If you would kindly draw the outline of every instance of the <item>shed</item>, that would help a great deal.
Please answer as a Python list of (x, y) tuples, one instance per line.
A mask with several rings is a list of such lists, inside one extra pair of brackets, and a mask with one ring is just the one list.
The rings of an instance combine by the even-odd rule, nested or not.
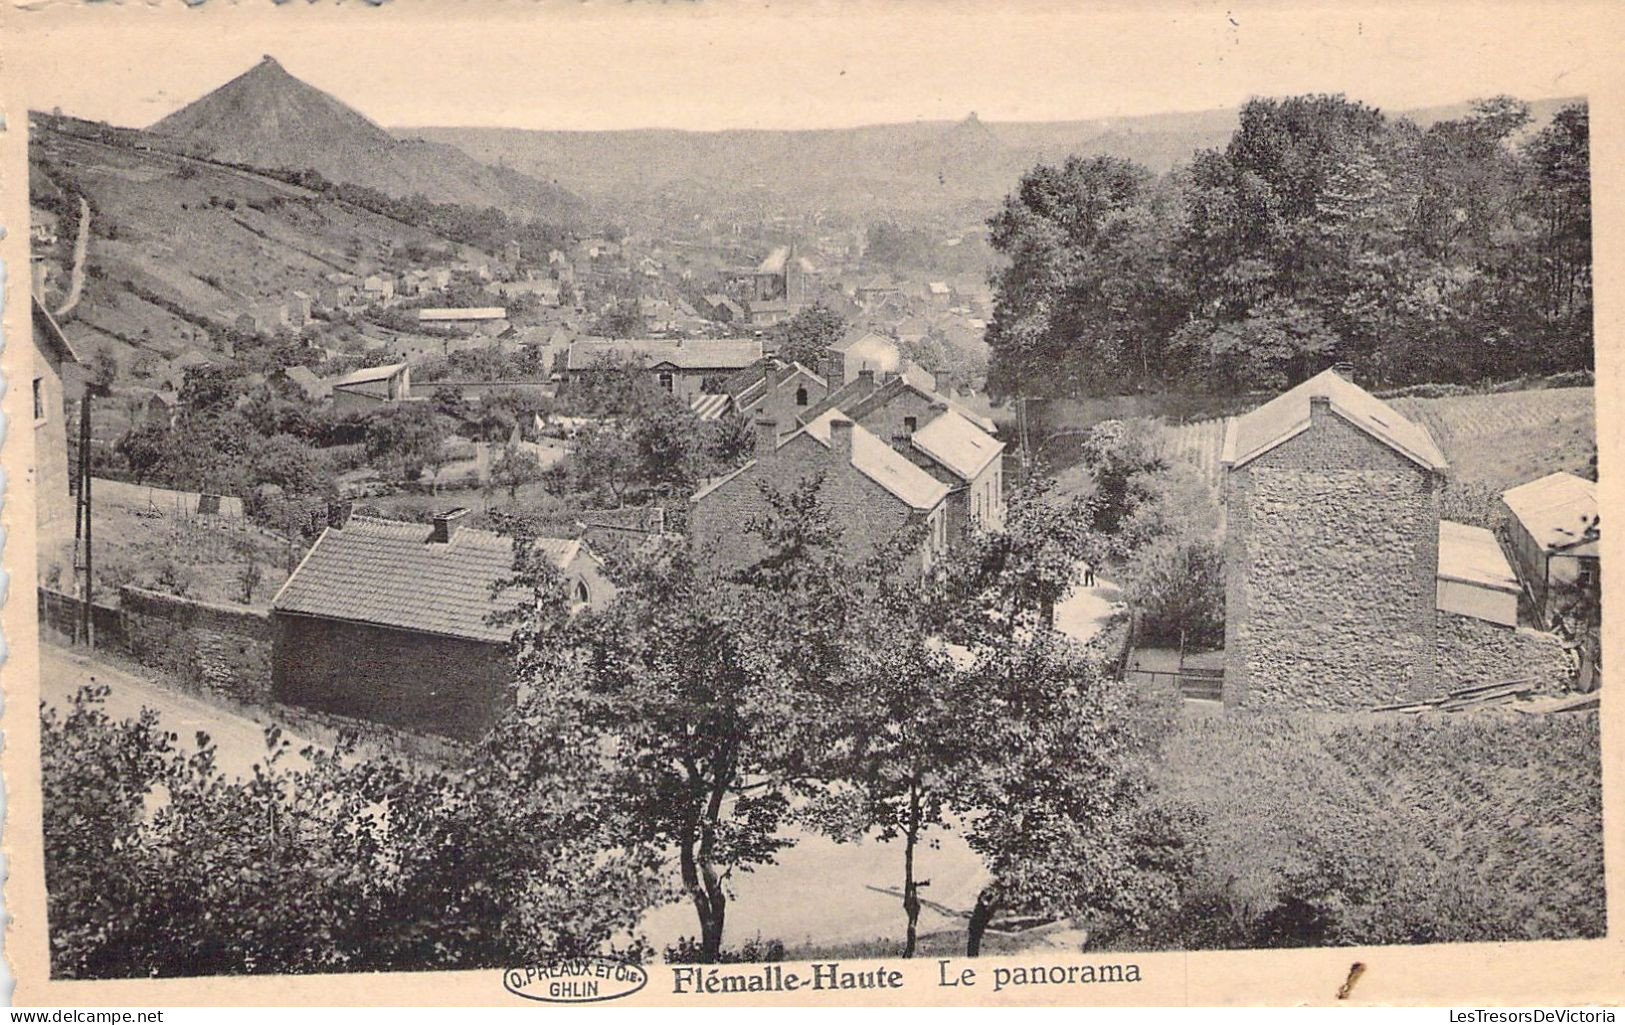
[(1439, 611), (1468, 616), (1510, 628), (1517, 626), (1519, 584), (1495, 536), (1485, 528), (1444, 520), (1439, 523), (1439, 558), (1437, 574), (1436, 606)]
[(1502, 500), (1512, 514), (1511, 534), (1518, 571), (1543, 620), (1550, 621), (1554, 592), (1567, 585), (1595, 585), (1598, 578), (1600, 555), (1600, 527), (1596, 483), (1566, 472), (1557, 472), (1503, 492)]

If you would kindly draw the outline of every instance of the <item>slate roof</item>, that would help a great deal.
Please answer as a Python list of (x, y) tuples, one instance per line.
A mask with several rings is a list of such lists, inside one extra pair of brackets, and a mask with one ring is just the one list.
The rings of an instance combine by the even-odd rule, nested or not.
[(761, 359), (763, 352), (760, 339), (578, 339), (569, 346), (567, 368), (571, 370), (592, 369), (605, 360), (617, 364), (631, 364), (651, 367), (666, 363), (684, 369), (742, 369)]
[(1505, 592), (1518, 593), (1520, 586), (1495, 536), (1487, 529), (1446, 520), (1439, 523), (1439, 554), (1437, 574), (1438, 578), (1458, 581)]
[(1311, 397), (1327, 396), (1332, 412), (1425, 469), (1441, 473), (1449, 467), (1447, 459), (1425, 428), (1405, 418), (1389, 405), (1328, 369), (1274, 398), (1246, 414), (1233, 419), (1227, 431), (1220, 463), (1231, 469), (1244, 465), (1309, 428)]
[[(749, 412), (760, 406), (766, 397), (766, 369), (761, 367), (761, 374), (738, 391), (734, 397), (737, 405), (742, 412)], [(797, 377), (803, 375), (821, 387), (828, 387), (825, 379), (798, 362), (793, 362), (787, 366), (780, 366), (779, 383), (781, 387)]]
[[(508, 589), (493, 598), (493, 585), (512, 575), (513, 539), (492, 532), (468, 528), (456, 530), (449, 543), (430, 542), (433, 526), (353, 515), (343, 528), (327, 528), (272, 602), (272, 610), (488, 642), (507, 642), (513, 629), (486, 622), (495, 610), (516, 608), (524, 598), (524, 589)], [(538, 543), (563, 570), (580, 552), (579, 540), (542, 539)]]
[(1547, 550), (1597, 556), (1600, 533), (1596, 483), (1566, 472), (1557, 472), (1508, 490), (1501, 495), (1504, 502), (1538, 544)]
[(913, 434), (911, 441), (915, 447), (966, 481), (971, 481), (1003, 452), (1005, 445), (981, 429), (957, 411), (950, 409)]
[[(949, 493), (950, 488), (910, 461), (884, 441), (855, 423), (852, 428), (852, 466), (916, 510), (928, 511), (936, 507)], [(807, 425), (802, 431), (826, 447), (830, 446), (831, 420), (848, 418), (839, 408), (828, 411)]]

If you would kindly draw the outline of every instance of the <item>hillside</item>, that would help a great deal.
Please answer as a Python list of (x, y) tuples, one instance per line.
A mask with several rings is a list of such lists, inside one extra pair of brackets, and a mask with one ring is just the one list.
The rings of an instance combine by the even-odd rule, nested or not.
[[(452, 144), (480, 160), (561, 184), (595, 203), (610, 200), (653, 207), (705, 204), (711, 208), (792, 212), (826, 209), (847, 213), (952, 214), (992, 208), (1012, 187), (1022, 173), (1039, 161), (1057, 162), (1069, 154), (1121, 156), (1161, 172), (1187, 160), (1198, 149), (1225, 146), (1237, 125), (1236, 109), (1064, 122), (991, 122), (972, 114), (959, 122), (919, 122), (824, 130), (696, 132), (658, 129), (596, 132), (564, 132), (495, 128), (421, 127), (396, 129), (396, 136)], [(1467, 104), (1404, 113), (1421, 126), (1468, 113)], [(1541, 100), (1530, 103), (1537, 123), (1544, 123), (1566, 100)]]
[(428, 196), (438, 202), (477, 207), (495, 206), (517, 216), (567, 223), (576, 221), (584, 214), (582, 201), (562, 188), (507, 169), (488, 166), (455, 147), (425, 140), (400, 140), (336, 98), (295, 78), (269, 55), (245, 73), (153, 124), (148, 131), (158, 142), (228, 162), (269, 169), (314, 170), (330, 180), (371, 187), (394, 197)]
[(56, 234), (56, 243), (34, 246), (50, 271), (48, 300), (54, 307), (66, 292), (80, 194), (92, 207), (85, 294), (62, 326), (90, 354), (103, 349), (124, 365), (145, 351), (160, 357), (207, 345), (207, 326), (228, 323), (230, 313), (266, 299), (284, 300), (293, 289), (309, 290), (329, 271), (361, 272), (393, 264), (395, 253), (413, 245), (455, 250), (460, 248), (425, 231), (271, 177), (169, 153), (104, 142), (56, 130), (50, 117), (35, 115), (30, 142), (30, 188), (34, 223)]

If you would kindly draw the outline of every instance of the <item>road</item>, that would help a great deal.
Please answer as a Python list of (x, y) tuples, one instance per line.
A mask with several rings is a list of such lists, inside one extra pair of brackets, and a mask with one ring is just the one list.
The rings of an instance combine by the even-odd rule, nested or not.
[(91, 211), (87, 201), (81, 197), (79, 201), (80, 209), (80, 217), (74, 249), (74, 260), (70, 275), (70, 286), (66, 297), (60, 308), (55, 311), (55, 316), (61, 317), (72, 311), (79, 301), (83, 290), (87, 254), (91, 223)]
[[(120, 668), (90, 658), (82, 652), (47, 643), (41, 643), (41, 698), (47, 705), (64, 708), (82, 685), (103, 684), (110, 688), (103, 707), (114, 720), (135, 718), (145, 706), (159, 713), (161, 726), (179, 735), (179, 745), (195, 751), (195, 733), (206, 732), (217, 749), (217, 764), (226, 775), (249, 776), (255, 763), (263, 760), (266, 750), (263, 724), (234, 711), (188, 694), (159, 685)], [(309, 740), (284, 732), (295, 751), (310, 744)], [(282, 762), (289, 767), (298, 767), (303, 763), (295, 754)]]

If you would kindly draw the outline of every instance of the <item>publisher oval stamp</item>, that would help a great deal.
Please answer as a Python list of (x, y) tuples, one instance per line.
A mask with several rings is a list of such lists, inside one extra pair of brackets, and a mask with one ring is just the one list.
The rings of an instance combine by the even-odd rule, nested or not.
[(648, 974), (642, 966), (612, 957), (595, 955), (510, 968), (503, 971), (503, 986), (512, 994), (530, 1000), (554, 1003), (583, 1003), (607, 1001), (627, 997), (639, 991), (647, 984)]

